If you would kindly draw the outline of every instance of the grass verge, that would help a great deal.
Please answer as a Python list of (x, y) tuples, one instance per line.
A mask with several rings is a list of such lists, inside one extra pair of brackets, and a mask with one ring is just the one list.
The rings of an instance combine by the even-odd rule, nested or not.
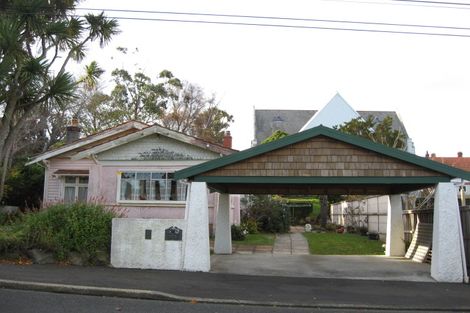
[(239, 241), (233, 241), (233, 243), (243, 245), (273, 245), (275, 236), (274, 234), (260, 233), (256, 234), (247, 234), (245, 240)]
[(310, 253), (320, 255), (383, 255), (382, 241), (370, 240), (366, 237), (355, 234), (319, 233), (303, 233), (308, 242)]

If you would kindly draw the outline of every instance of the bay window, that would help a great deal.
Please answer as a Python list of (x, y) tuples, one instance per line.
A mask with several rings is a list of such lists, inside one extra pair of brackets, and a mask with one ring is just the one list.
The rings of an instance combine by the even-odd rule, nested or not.
[(125, 200), (136, 201), (185, 201), (186, 199), (187, 186), (184, 182), (175, 180), (173, 173), (163, 172), (122, 172), (120, 175), (120, 186), (119, 199), (125, 201)]

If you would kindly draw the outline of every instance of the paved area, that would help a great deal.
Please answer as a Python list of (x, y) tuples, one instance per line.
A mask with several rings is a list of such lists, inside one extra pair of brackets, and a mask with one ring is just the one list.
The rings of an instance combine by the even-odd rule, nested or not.
[(16, 265), (0, 264), (0, 288), (34, 290), (78, 294), (191, 302), (220, 303), (250, 305), (293, 306), (313, 308), (336, 308), (340, 309), (351, 308), (360, 310), (385, 309), (432, 312), (438, 310), (447, 311), (470, 312), (470, 285), (462, 284), (446, 284), (415, 282), (369, 280), (356, 280), (325, 278), (259, 276), (148, 270), (118, 269), (103, 267), (88, 267), (49, 265)]
[(356, 279), (390, 281), (401, 281), (434, 282), (430, 275), (430, 265), (425, 263), (417, 263), (404, 258), (391, 258), (383, 256), (333, 256), (311, 255), (296, 255), (278, 254), (275, 253), (271, 254), (251, 254), (213, 255), (211, 258), (211, 271), (214, 273), (224, 273), (244, 275), (258, 275), (292, 277), (327, 278)]
[(300, 233), (296, 232), (295, 233), (281, 234), (276, 234), (275, 242), (273, 249), (273, 254), (277, 254), (307, 255), (309, 254), (309, 250), (308, 243), (304, 236)]

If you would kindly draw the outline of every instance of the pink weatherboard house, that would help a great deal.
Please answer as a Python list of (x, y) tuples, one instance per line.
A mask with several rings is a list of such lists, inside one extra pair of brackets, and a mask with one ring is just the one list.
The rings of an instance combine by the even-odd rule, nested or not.
[[(172, 177), (175, 171), (236, 152), (231, 147), (231, 138), (228, 132), (223, 145), (215, 144), (156, 125), (148, 125), (134, 120), (80, 139), (80, 128), (77, 120), (73, 120), (72, 125), (67, 127), (66, 145), (46, 152), (35, 157), (29, 164), (40, 162), (45, 165), (44, 203), (84, 201), (92, 201), (102, 203), (108, 207), (114, 207), (123, 212), (126, 217), (141, 218), (184, 218), (187, 188), (186, 181), (177, 181)], [(231, 196), (231, 222), (238, 224), (240, 217), (239, 196)], [(209, 223), (214, 225), (218, 194), (214, 193), (209, 196)]]

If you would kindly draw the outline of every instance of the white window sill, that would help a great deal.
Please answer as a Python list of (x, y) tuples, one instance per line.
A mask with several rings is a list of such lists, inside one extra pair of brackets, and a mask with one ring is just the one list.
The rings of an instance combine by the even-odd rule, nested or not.
[(186, 204), (186, 201), (154, 201), (150, 200), (146, 201), (138, 200), (122, 200), (118, 201), (118, 206), (143, 206), (164, 207), (178, 207), (178, 208), (182, 207), (184, 208)]

